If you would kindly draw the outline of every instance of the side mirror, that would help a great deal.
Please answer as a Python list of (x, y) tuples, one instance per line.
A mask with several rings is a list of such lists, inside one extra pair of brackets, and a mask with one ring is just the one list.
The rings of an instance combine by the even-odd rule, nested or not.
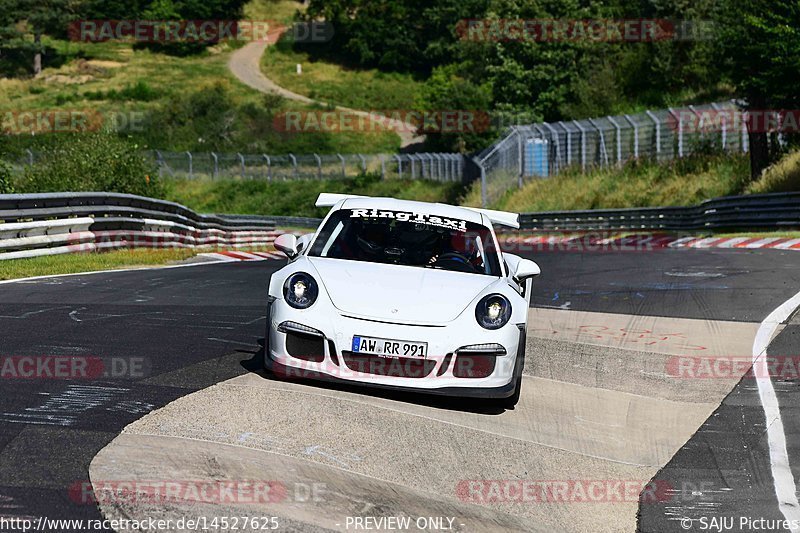
[(296, 246), (297, 248), (297, 252), (299, 253), (305, 250), (312, 241), (314, 237), (313, 233), (305, 234), (298, 238)]
[(286, 254), (290, 259), (298, 255), (298, 241), (295, 235), (291, 234), (282, 234), (274, 240), (273, 244), (276, 249)]
[(531, 260), (525, 259), (520, 259), (513, 271), (513, 277), (518, 281), (522, 281), (540, 275), (541, 270), (537, 263)]

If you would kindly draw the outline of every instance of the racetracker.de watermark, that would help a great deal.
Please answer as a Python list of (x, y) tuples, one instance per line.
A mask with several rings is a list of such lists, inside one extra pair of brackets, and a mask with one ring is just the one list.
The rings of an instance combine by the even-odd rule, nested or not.
[(713, 21), (703, 20), (632, 19), (463, 19), (456, 26), (456, 32), (462, 40), (477, 42), (504, 42), (508, 41), (613, 43), (620, 42), (636, 43), (643, 42), (711, 40), (714, 35)]
[(493, 124), (491, 115), (485, 111), (471, 110), (386, 110), (363, 112), (344, 110), (331, 110), (327, 111), (290, 111), (278, 114), (273, 118), (273, 126), (276, 131), (288, 133), (322, 133), (376, 132), (385, 131), (406, 132), (424, 134), (447, 133), (478, 133), (488, 131)]
[(65, 380), (126, 379), (142, 379), (152, 374), (152, 363), (150, 359), (145, 357), (110, 357), (104, 358), (92, 356), (52, 355), (38, 355), (36, 356), (6, 356), (0, 357), (0, 379), (11, 380), (36, 380), (40, 379)]
[(456, 496), (464, 502), (479, 504), (507, 503), (528, 504), (553, 503), (621, 503), (632, 502), (655, 503), (669, 501), (674, 491), (672, 485), (664, 481), (654, 481), (606, 479), (532, 480), (510, 479), (487, 480), (461, 480), (456, 487)]
[(260, 42), (274, 43), (281, 37), (295, 42), (310, 43), (322, 43), (330, 41), (334, 34), (333, 25), (324, 21), (296, 22), (290, 26), (271, 20), (151, 20), (134, 19), (130, 20), (80, 20), (69, 23), (68, 34), (71, 41), (96, 43), (117, 40), (131, 40), (136, 42), (166, 44), (187, 43), (212, 44), (229, 41)]
[(715, 133), (723, 131), (734, 132), (745, 130), (752, 133), (782, 133), (793, 134), (800, 133), (800, 110), (782, 109), (758, 109), (742, 110), (735, 108), (713, 109), (692, 109), (682, 108), (672, 110), (666, 121), (668, 127), (674, 131), (681, 131), (685, 133)]
[(87, 109), (44, 109), (42, 110), (14, 110), (0, 111), (0, 134), (9, 135), (31, 135), (96, 132), (104, 129), (117, 132), (140, 132), (145, 131), (149, 114), (142, 111), (115, 111), (103, 112)]
[(563, 233), (554, 232), (542, 235), (532, 235), (521, 232), (504, 232), (498, 236), (498, 242), (502, 250), (509, 253), (554, 252), (649, 252), (665, 249), (678, 238), (674, 236), (657, 234), (637, 234), (623, 235), (611, 232)]
[(774, 378), (785, 380), (795, 380), (800, 379), (800, 355), (789, 356), (769, 355), (764, 355), (755, 360), (750, 356), (673, 356), (666, 361), (665, 374), (670, 377), (682, 379), (738, 379), (742, 377), (750, 379)]
[(326, 484), (321, 482), (286, 482), (279, 480), (191, 480), (156, 479), (152, 480), (105, 480), (81, 481), (73, 483), (68, 490), (70, 500), (79, 505), (102, 504), (132, 504), (199, 503), (226, 504), (303, 503), (325, 501)]

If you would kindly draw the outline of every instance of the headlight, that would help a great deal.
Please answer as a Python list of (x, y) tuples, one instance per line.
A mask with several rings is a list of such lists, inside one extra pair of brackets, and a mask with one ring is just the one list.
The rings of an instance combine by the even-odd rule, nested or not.
[(499, 294), (492, 294), (481, 299), (476, 308), (476, 318), (478, 322), (483, 328), (492, 330), (501, 328), (510, 321), (511, 313), (511, 304), (507, 298)]
[(297, 309), (305, 309), (313, 305), (317, 298), (318, 294), (318, 286), (315, 280), (309, 275), (303, 272), (299, 272), (289, 276), (284, 285), (284, 298), (289, 305)]

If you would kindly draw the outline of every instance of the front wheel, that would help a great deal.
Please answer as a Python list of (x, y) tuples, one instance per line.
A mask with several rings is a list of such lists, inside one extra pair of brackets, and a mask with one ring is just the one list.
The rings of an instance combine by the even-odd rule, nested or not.
[(515, 382), (515, 389), (514, 393), (510, 396), (499, 401), (504, 409), (513, 410), (517, 404), (519, 402), (522, 384), (522, 376), (521, 374), (516, 377)]

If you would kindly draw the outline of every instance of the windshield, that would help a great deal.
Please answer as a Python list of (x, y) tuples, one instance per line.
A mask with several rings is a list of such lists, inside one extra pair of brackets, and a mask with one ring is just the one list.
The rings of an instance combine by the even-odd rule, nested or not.
[(332, 214), (320, 232), (308, 255), (312, 256), (437, 269), (494, 276), (501, 276), (501, 270), (491, 231), (486, 226), (452, 218), (401, 211), (366, 209), (342, 209)]

